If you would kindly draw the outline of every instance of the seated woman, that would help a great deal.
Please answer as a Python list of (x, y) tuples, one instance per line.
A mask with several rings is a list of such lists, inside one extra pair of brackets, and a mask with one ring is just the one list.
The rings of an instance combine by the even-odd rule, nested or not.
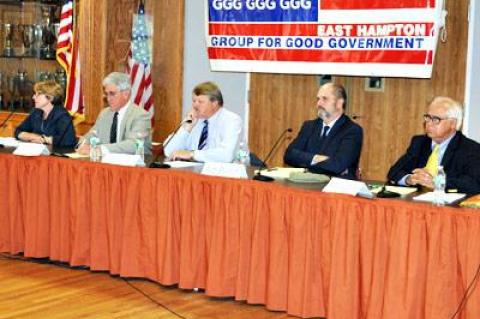
[(19, 125), (15, 131), (15, 137), (20, 140), (28, 142), (47, 144), (62, 147), (74, 147), (76, 144), (76, 137), (72, 119), (68, 112), (63, 106), (63, 91), (60, 85), (53, 81), (37, 82), (34, 86), (34, 93), (33, 97), (35, 105), (34, 109), (24, 121)]

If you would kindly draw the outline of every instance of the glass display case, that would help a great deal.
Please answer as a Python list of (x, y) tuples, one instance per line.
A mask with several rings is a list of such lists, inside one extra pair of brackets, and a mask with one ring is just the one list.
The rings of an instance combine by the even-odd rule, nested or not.
[(55, 80), (65, 87), (66, 81), (66, 76), (62, 68), (56, 61), (56, 46), (59, 28), (61, 0), (47, 1), (36, 1), (0, 0), (0, 109), (7, 112), (11, 111), (29, 113), (33, 105), (32, 97), (33, 93), (33, 84), (38, 81), (47, 80)]

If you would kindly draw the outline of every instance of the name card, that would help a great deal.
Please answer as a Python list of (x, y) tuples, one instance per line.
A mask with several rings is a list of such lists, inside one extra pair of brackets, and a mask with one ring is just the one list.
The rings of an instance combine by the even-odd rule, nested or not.
[(106, 153), (102, 158), (101, 162), (110, 164), (126, 166), (145, 166), (145, 164), (140, 155), (125, 154), (115, 153)]
[(205, 163), (202, 170), (201, 174), (213, 176), (227, 177), (236, 178), (248, 178), (245, 165), (241, 164), (233, 163)]
[(370, 191), (367, 186), (364, 182), (344, 179), (332, 177), (330, 181), (323, 189), (324, 192), (337, 193), (347, 194), (355, 196), (357, 195), (363, 197), (369, 198), (373, 198), (373, 194)]

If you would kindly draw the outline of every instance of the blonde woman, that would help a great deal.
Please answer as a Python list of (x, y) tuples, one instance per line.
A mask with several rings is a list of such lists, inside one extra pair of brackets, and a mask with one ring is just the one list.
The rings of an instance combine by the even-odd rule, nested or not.
[(75, 130), (72, 122), (72, 118), (63, 106), (63, 92), (61, 86), (57, 83), (53, 81), (37, 82), (34, 86), (34, 94), (33, 96), (35, 107), (28, 117), (19, 125), (15, 131), (15, 137), (20, 140), (29, 142), (53, 145), (63, 147), (74, 147), (76, 144), (76, 139)]

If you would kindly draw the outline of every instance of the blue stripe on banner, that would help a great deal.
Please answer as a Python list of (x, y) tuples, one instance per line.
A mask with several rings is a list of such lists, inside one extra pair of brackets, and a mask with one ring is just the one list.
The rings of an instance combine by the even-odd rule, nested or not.
[(285, 22), (318, 22), (318, 7), (317, 0), (209, 0), (209, 21), (214, 22), (246, 22), (250, 21), (255, 22), (276, 22), (280, 21)]

